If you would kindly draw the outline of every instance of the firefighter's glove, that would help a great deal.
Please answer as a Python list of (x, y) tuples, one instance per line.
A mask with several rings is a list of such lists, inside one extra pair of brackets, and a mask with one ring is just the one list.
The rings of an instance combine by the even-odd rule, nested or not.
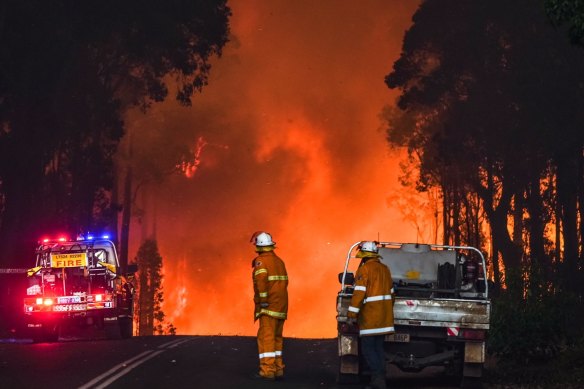
[(357, 318), (352, 317), (348, 317), (346, 321), (349, 325), (357, 325), (358, 320), (357, 319)]
[(261, 308), (266, 308), (270, 305), (266, 302), (262, 303), (260, 303)]

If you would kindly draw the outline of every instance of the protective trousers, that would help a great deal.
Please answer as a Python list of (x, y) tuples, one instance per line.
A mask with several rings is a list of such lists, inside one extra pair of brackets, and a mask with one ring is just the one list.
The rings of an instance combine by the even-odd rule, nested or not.
[(370, 387), (374, 389), (386, 389), (385, 361), (384, 342), (385, 335), (375, 335), (373, 336), (364, 336), (360, 337), (361, 349), (363, 355), (371, 371), (371, 383)]
[(284, 366), (282, 357), (283, 345), (283, 328), (285, 320), (276, 318), (266, 315), (259, 316), (259, 327), (257, 337), (258, 350), (259, 352), (260, 375), (267, 378), (273, 378), (282, 377), (284, 373)]

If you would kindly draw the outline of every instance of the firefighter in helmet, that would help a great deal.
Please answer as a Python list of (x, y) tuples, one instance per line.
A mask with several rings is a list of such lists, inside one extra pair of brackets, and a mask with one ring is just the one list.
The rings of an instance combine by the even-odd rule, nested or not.
[(252, 273), (255, 309), (254, 314), (254, 321), (259, 319), (259, 327), (257, 337), (259, 356), (259, 373), (254, 374), (254, 378), (269, 380), (282, 379), (284, 374), (284, 366), (282, 357), (283, 345), (283, 326), (287, 317), (288, 303), (287, 287), (288, 283), (288, 276), (284, 262), (275, 253), (275, 243), (269, 233), (263, 232), (257, 232), (252, 235), (251, 241), (255, 246), (256, 256), (252, 262)]
[(370, 241), (364, 241), (359, 246), (357, 255), (362, 261), (356, 273), (354, 291), (348, 311), (349, 320), (354, 321), (358, 320), (360, 341), (362, 353), (371, 371), (371, 389), (386, 389), (384, 339), (386, 334), (394, 333), (393, 300), (394, 291), (392, 278), (389, 268), (381, 262), (376, 242)]

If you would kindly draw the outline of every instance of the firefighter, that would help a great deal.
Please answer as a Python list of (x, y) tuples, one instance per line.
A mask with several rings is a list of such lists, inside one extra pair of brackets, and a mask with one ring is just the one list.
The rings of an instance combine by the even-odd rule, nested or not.
[(284, 262), (275, 253), (275, 243), (269, 233), (263, 232), (256, 232), (252, 237), (251, 241), (255, 246), (256, 256), (252, 262), (252, 272), (255, 308), (254, 313), (254, 321), (259, 320), (259, 327), (257, 337), (259, 356), (259, 373), (254, 374), (254, 378), (269, 380), (283, 379), (284, 373), (284, 365), (282, 357), (283, 347), (283, 326), (287, 317), (288, 303), (287, 287), (288, 283), (288, 276)]
[(370, 241), (364, 241), (359, 245), (357, 257), (363, 259), (356, 273), (354, 291), (348, 311), (349, 320), (354, 323), (358, 321), (361, 350), (371, 371), (371, 377), (370, 388), (381, 389), (386, 388), (384, 340), (386, 335), (394, 332), (393, 303), (393, 284), (389, 268), (381, 262), (376, 242)]

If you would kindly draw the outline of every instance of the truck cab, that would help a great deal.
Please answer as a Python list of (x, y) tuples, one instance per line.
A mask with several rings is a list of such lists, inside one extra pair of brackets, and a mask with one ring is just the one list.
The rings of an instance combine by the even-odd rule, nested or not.
[[(386, 336), (384, 346), (387, 364), (391, 364), (405, 372), (418, 372), (429, 366), (443, 367), (445, 373), (460, 381), (462, 386), (476, 386), (480, 381), (485, 360), (485, 344), (490, 322), (490, 301), (488, 297), (488, 284), (485, 275), (486, 264), (482, 253), (474, 247), (382, 242), (378, 242), (378, 247), (382, 262), (390, 269), (394, 286), (394, 321), (395, 333)], [(341, 287), (337, 297), (337, 317), (340, 381), (353, 381), (364, 374), (367, 368), (359, 354), (359, 343), (358, 328), (347, 320), (347, 313), (353, 292), (354, 276), (359, 261), (355, 260), (360, 241), (351, 246), (347, 255), (343, 272), (338, 275)]]

